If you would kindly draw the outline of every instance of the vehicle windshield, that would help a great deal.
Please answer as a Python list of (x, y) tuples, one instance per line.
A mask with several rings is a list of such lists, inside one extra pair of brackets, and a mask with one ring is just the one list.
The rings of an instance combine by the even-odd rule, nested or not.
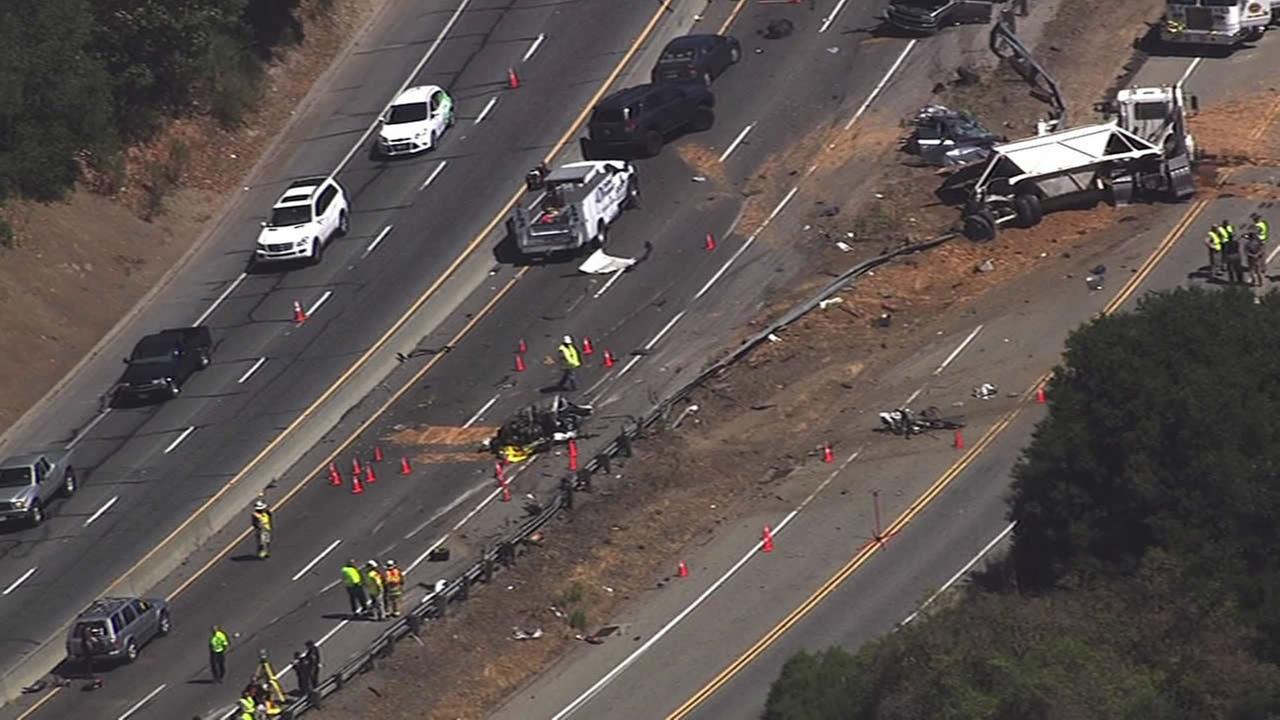
[(594, 111), (592, 118), (592, 122), (615, 123), (624, 122), (628, 120), (628, 111), (624, 108), (620, 109), (614, 108), (599, 108)]
[(304, 224), (311, 221), (310, 205), (298, 205), (275, 208), (268, 224), (273, 227), (286, 227)]
[(1239, 4), (1239, 0), (1202, 0), (1201, 5), (1209, 7), (1235, 7)]
[(32, 484), (32, 469), (29, 467), (19, 467), (17, 468), (0, 468), (0, 487), (23, 487)]
[(393, 106), (389, 114), (385, 124), (390, 125), (418, 122), (427, 119), (428, 115), (427, 104), (420, 102), (409, 103)]
[(1140, 121), (1155, 120), (1164, 120), (1167, 116), (1166, 105), (1162, 103), (1137, 103), (1134, 107), (1134, 111), (1135, 119)]

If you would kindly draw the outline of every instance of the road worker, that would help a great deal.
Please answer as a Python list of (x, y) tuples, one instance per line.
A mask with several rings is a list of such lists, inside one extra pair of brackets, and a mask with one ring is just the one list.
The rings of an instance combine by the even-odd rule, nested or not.
[(404, 593), (404, 584), (402, 572), (396, 565), (395, 560), (386, 560), (383, 576), (386, 605), (387, 614), (391, 617), (400, 617), (400, 607), (401, 599)]
[(364, 591), (362, 574), (355, 560), (350, 558), (341, 569), (341, 577), (348, 594), (352, 616), (360, 616), (366, 611), (368, 604), (368, 599)]
[(305, 644), (304, 656), (307, 660), (308, 665), (311, 675), (310, 685), (314, 688), (319, 686), (320, 682), (320, 673), (323, 666), (321, 656), (320, 650), (316, 642), (312, 640), (307, 640)]
[(264, 501), (260, 499), (254, 503), (252, 514), (252, 526), (255, 533), (257, 544), (257, 558), (262, 559), (269, 558), (269, 549), (272, 536), (273, 514)]
[(1265, 245), (1269, 239), (1269, 223), (1261, 217), (1259, 213), (1255, 212), (1251, 214), (1251, 220), (1253, 224), (1253, 231), (1257, 236), (1260, 242)]
[(1210, 278), (1217, 277), (1221, 271), (1221, 261), (1223, 236), (1219, 227), (1215, 226), (1211, 226), (1208, 231), (1208, 234), (1205, 242), (1209, 253), (1209, 270)]
[(364, 590), (368, 599), (367, 612), (371, 619), (378, 621), (384, 619), (384, 612), (383, 597), (384, 585), (377, 560), (369, 560), (366, 564), (366, 570), (364, 574)]
[(238, 708), (239, 714), (237, 720), (256, 720), (257, 704), (251, 695), (247, 694), (243, 694), (238, 701)]
[(225, 656), (229, 646), (229, 638), (219, 625), (212, 625), (209, 643), (209, 661), (212, 678), (215, 683), (221, 684), (225, 678), (226, 670)]
[(1243, 253), (1240, 241), (1233, 232), (1229, 232), (1222, 243), (1222, 258), (1226, 266), (1229, 284), (1239, 284), (1244, 282), (1244, 274)]
[(308, 655), (301, 651), (295, 651), (293, 655), (293, 670), (297, 678), (299, 694), (303, 697), (308, 697), (314, 692), (315, 688), (313, 683), (314, 675), (310, 665), (311, 661)]
[(562, 371), (557, 388), (563, 391), (573, 391), (577, 389), (576, 374), (577, 369), (581, 367), (581, 356), (571, 336), (565, 334), (558, 349), (561, 359), (561, 367)]
[(1247, 233), (1244, 248), (1244, 252), (1249, 274), (1250, 284), (1256, 287), (1262, 287), (1265, 279), (1265, 249), (1257, 231)]

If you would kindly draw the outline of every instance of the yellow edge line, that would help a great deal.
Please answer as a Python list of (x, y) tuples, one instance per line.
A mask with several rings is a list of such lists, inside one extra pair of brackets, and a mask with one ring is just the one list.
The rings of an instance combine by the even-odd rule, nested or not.
[[(830, 594), (883, 546), (883, 542), (873, 541), (863, 546), (846, 565), (840, 569), (783, 620), (666, 718), (666, 720), (680, 720), (694, 710), (764, 651)], [(1013, 420), (1022, 411), (1020, 406), (1004, 416), (959, 460), (954, 464), (885, 530), (885, 539), (899, 532), (945, 489)], [(1110, 316), (1125, 303), (1171, 250), (1174, 245), (1213, 199), (1207, 198), (1196, 201), (1100, 313)], [(1250, 137), (1257, 141), (1280, 113), (1280, 101), (1278, 99)], [(1046, 383), (1053, 373), (1045, 372), (1020, 399), (1024, 404), (1032, 397), (1035, 389)], [(1219, 187), (1226, 183), (1234, 170), (1227, 170), (1218, 182)]]
[[(443, 273), (377, 341), (315, 401), (223, 487), (101, 593), (109, 594), (140, 566), (161, 550), (250, 472), (289, 435), (307, 419), (380, 350), (385, 344), (441, 287), (505, 217), (524, 192), (520, 187), (504, 206)], [(669, 9), (669, 0), (663, 0), (639, 35), (574, 120), (569, 128), (544, 156), (544, 161), (549, 163), (559, 153), (585, 120), (591, 109), (614, 83)], [(388, 407), (388, 402), (335, 452), (276, 504), (280, 506), (299, 491), (306, 482), (335, 457)], [(461, 339), (527, 271), (527, 267), (521, 269), (503, 289), (456, 337)], [(56, 688), (17, 718), (23, 720), (36, 711), (60, 692), (62, 688)], [(176, 597), (213, 564), (211, 560), (169, 596)], [(393, 397), (399, 397), (421, 377), (442, 356), (438, 355)], [(219, 559), (249, 534), (246, 530), (213, 559)]]

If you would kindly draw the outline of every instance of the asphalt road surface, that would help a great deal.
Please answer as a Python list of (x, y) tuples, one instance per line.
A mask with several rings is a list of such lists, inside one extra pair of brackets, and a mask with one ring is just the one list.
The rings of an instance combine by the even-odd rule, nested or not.
[[(143, 329), (188, 323), (206, 312), (219, 340), (214, 365), (185, 388), (182, 397), (158, 409), (110, 412), (86, 430), (76, 447), (90, 473), (85, 488), (39, 530), (14, 532), (0, 571), (15, 578), (37, 568), (4, 598), (7, 647), (15, 656), (31, 649), (213, 497), (240, 499), (183, 526), (215, 525), (218, 516), (237, 520), (196, 550), (174, 541), (156, 551), (184, 564), (173, 573), (137, 571), (115, 587), (158, 581), (155, 593), (173, 598), (175, 633), (148, 646), (137, 664), (112, 670), (100, 691), (44, 694), (32, 717), (186, 717), (231, 705), (235, 690), (205, 683), (205, 632), (216, 621), (233, 633), (232, 685), (244, 682), (261, 647), (281, 666), (304, 639), (322, 639), (331, 669), (381, 630), (373, 623), (347, 621), (335, 571), (344, 558), (395, 557), (417, 584), (445, 575), (521, 511), (494, 501), (490, 466), (463, 455), (489, 427), (536, 398), (556, 373), (544, 363), (560, 334), (587, 335), (620, 358), (607, 372), (596, 357), (582, 374), (587, 395), (612, 417), (641, 412), (728, 340), (727, 330), (758, 307), (789, 253), (753, 244), (761, 226), (782, 215), (798, 178), (765, 193), (768, 219), (744, 218), (741, 182), (766, 168), (787, 178), (804, 172), (776, 157), (798, 138), (852, 112), (870, 95), (878, 76), (854, 68), (889, 68), (900, 45), (844, 43), (845, 53), (832, 53), (818, 31), (844, 2), (811, 11), (804, 7), (745, 8), (745, 3), (628, 4), (515, 2), (454, 11), (456, 2), (391, 7), (331, 76), (290, 134), (298, 138), (237, 206), (209, 243), (158, 295), (103, 357), (118, 357)], [(640, 162), (644, 208), (623, 218), (612, 232), (612, 253), (639, 256), (646, 240), (655, 246), (649, 259), (621, 278), (584, 277), (569, 265), (517, 268), (494, 263), (492, 221), (512, 197), (524, 172), (558, 143), (619, 60), (634, 60), (622, 82), (640, 82), (659, 47), (705, 9), (704, 28), (744, 21), (745, 60), (716, 83), (718, 125), (709, 132), (676, 141), (659, 159)], [(448, 86), (460, 103), (459, 121), (435, 154), (403, 162), (371, 163), (361, 148), (338, 176), (353, 196), (353, 230), (316, 268), (239, 278), (259, 217), (289, 177), (326, 171), (339, 161), (409, 72), (434, 47), (418, 79)], [(334, 452), (363, 455), (397, 429), (425, 424), (451, 429), (442, 457), (398, 478), (391, 462), (379, 466), (380, 480), (358, 497), (315, 478)], [(106, 360), (88, 366), (17, 435), (68, 437), (67, 429), (94, 416), (92, 398), (112, 381), (117, 365)], [(247, 502), (269, 481), (268, 497), (276, 506), (277, 541), (269, 562), (254, 561), (244, 535)], [(696, 184), (678, 154), (693, 144), (731, 154), (718, 161), (726, 177)], [(555, 484), (563, 461), (552, 458), (514, 478), (518, 492), (544, 492)], [(749, 39), (753, 26), (774, 15), (795, 17), (796, 35), (775, 44)], [(435, 294), (404, 327), (404, 343), (378, 341), (433, 286)], [(445, 568), (419, 562), (444, 537), (455, 554)], [(511, 351), (520, 337), (529, 343), (529, 371), (514, 373)], [(289, 322), (293, 299), (316, 309), (301, 328)], [(435, 281), (473, 244), (478, 249), (439, 286)], [(522, 88), (505, 89), (506, 67), (520, 66)], [(721, 248), (709, 254), (702, 245), (705, 232), (717, 233)], [(291, 427), (288, 438), (262, 454), (265, 442)], [(6, 707), (6, 717), (33, 705), (26, 701)], [(393, 350), (411, 356), (398, 365)]]
[[(800, 495), (788, 499), (800, 512), (750, 517), (723, 529), (715, 542), (687, 557), (693, 578), (644, 594), (616, 622), (644, 642), (583, 646), (506, 702), (494, 718), (641, 717), (747, 718), (760, 716), (769, 687), (786, 659), (796, 651), (840, 645), (853, 649), (901, 624), (919, 604), (1000, 540), (1008, 529), (1004, 501), (1010, 470), (1044, 410), (1029, 391), (1055, 362), (1067, 332), (1096, 313), (1130, 306), (1144, 291), (1205, 283), (1203, 238), (1209, 224), (1227, 216), (1241, 221), (1261, 204), (1242, 198), (1226, 198), (1169, 208), (1155, 228), (1108, 252), (1076, 258), (1054, 276), (1039, 274), (980, 299), (973, 317), (959, 322), (911, 362), (879, 381), (883, 406), (966, 403), (968, 449), (960, 453), (946, 439), (904, 447), (897, 437), (869, 443), (837, 464), (809, 470)], [(1225, 58), (1192, 63), (1188, 58), (1152, 58), (1134, 84), (1172, 83), (1184, 78), (1203, 105), (1264, 89), (1280, 48), (1270, 36), (1256, 48)], [(1098, 263), (1111, 268), (1106, 290), (1089, 294), (1081, 279)], [(968, 390), (983, 382), (998, 382), (1002, 397), (976, 405)], [(757, 553), (761, 525), (775, 527), (776, 549), (770, 556)], [(1257, 180), (1275, 182), (1280, 176), (1275, 170), (1251, 169)], [(878, 533), (888, 537), (882, 544), (871, 540)]]

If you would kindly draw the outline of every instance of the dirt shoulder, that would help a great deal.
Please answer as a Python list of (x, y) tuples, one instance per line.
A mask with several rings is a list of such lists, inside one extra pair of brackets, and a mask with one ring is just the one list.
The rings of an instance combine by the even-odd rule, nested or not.
[[(850, 431), (840, 415), (858, 404), (877, 403), (876, 377), (906, 360), (939, 334), (969, 323), (975, 300), (1017, 286), (1023, 291), (1049, 285), (1067, 261), (1114, 247), (1158, 219), (1160, 207), (1139, 206), (1053, 214), (1035, 229), (1002, 231), (997, 241), (981, 245), (959, 240), (879, 270), (839, 295), (839, 302), (786, 328), (780, 343), (764, 345), (696, 392), (697, 418), (679, 431), (660, 431), (638, 444), (638, 455), (599, 484), (571, 516), (546, 528), (544, 543), (441, 621), (426, 626), (423, 645), (402, 642), (393, 656), (328, 701), (319, 718), (479, 718), (546, 669), (586, 635), (608, 626), (623, 604), (645, 589), (671, 581), (682, 547), (712, 538), (724, 521), (776, 504), (792, 471), (814, 457), (813, 437), (837, 437)], [(794, 281), (801, 291), (777, 298), (767, 318), (868, 254), (943, 230), (956, 220), (956, 210), (938, 205), (931, 192), (939, 183), (933, 169), (904, 166), (900, 155), (869, 180), (842, 152), (844, 167), (825, 168), (833, 184), (859, 194), (811, 204), (801, 220), (804, 244), (816, 256), (810, 275)], [(1159, 2), (1109, 3), (1094, 0), (1063, 0), (1059, 15), (1045, 20), (1042, 46), (1055, 48), (1052, 69), (1083, 109), (1103, 96), (1132, 56), (1132, 41)], [(1025, 98), (1025, 87), (987, 69), (973, 86), (942, 88), (935, 100), (972, 110), (1013, 137), (1031, 131), (1044, 106)], [(873, 113), (858, 131), (862, 141), (891, 148), (901, 130)], [(514, 629), (544, 631), (539, 640), (514, 640)], [(858, 135), (822, 138), (823, 142), (859, 143)], [(633, 642), (623, 627), (607, 642)], [(888, 328), (874, 322), (888, 313)]]
[(78, 362), (202, 235), (202, 229), (288, 121), (300, 101), (340, 51), (385, 0), (303, 0), (299, 12), (303, 41), (281, 53), (268, 69), (262, 96), (272, 99), (248, 115), (241, 127), (228, 131), (209, 117), (186, 117), (173, 121), (153, 141), (128, 149), (118, 178), (91, 177), (64, 202), (49, 204), (16, 202), (4, 211), (16, 231), (11, 247), (0, 247), (0, 345), (23, 350), (0, 355), (0, 434), (8, 428)]

